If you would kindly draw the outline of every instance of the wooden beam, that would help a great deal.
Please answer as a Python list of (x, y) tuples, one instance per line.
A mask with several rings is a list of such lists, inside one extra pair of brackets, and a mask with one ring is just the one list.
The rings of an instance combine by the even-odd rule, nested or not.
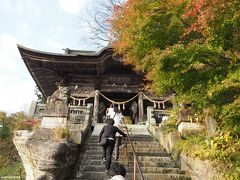
[(98, 122), (98, 118), (99, 106), (99, 95), (100, 95), (98, 90), (95, 91), (94, 103), (93, 118), (93, 124), (97, 123)]
[(138, 108), (139, 116), (139, 122), (143, 122), (143, 96), (142, 92), (139, 92), (138, 101), (138, 106), (139, 110)]

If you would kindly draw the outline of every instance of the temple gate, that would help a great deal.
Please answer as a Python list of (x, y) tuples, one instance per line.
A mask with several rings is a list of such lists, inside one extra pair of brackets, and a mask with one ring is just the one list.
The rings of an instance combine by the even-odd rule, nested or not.
[[(43, 113), (42, 125), (48, 128), (53, 128), (62, 124), (67, 124), (74, 129), (78, 124), (82, 124), (86, 119), (90, 119), (92, 124), (104, 122), (105, 109), (111, 104), (114, 104), (116, 108), (121, 109), (124, 115), (130, 117), (130, 123), (135, 124), (145, 124), (147, 121), (147, 107), (151, 106), (155, 109), (172, 109), (171, 97), (157, 97), (144, 90), (145, 83), (144, 78), (144, 73), (135, 71), (131, 65), (125, 65), (121, 57), (115, 57), (111, 48), (107, 48), (103, 49), (99, 52), (91, 51), (85, 51), (65, 49), (65, 53), (61, 54), (38, 51), (18, 45), (19, 52), (30, 73), (44, 97), (48, 100)], [(56, 123), (51, 124), (52, 121)]]

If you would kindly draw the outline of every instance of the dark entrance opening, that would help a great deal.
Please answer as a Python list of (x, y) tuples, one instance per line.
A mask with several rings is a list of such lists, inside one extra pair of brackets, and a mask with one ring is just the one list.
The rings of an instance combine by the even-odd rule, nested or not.
[[(138, 101), (138, 97), (132, 98), (138, 94), (136, 93), (128, 93), (110, 92), (103, 92), (102, 94), (106, 97), (100, 96), (99, 101), (100, 104), (104, 105), (104, 108), (100, 107), (99, 116), (99, 121), (97, 122), (104, 122), (104, 120), (106, 113), (106, 109), (113, 103), (111, 101), (112, 101), (117, 103), (114, 104), (116, 110), (118, 109), (122, 111), (123, 115), (130, 118), (132, 122), (130, 123), (134, 124), (135, 123), (132, 110), (131, 109), (131, 105), (133, 104), (134, 100), (136, 104)], [(124, 104), (118, 105), (117, 102), (121, 102), (125, 102)]]

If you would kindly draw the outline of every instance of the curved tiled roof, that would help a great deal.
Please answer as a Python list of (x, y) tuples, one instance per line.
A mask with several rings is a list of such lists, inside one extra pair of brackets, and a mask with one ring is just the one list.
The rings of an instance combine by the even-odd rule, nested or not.
[(49, 96), (55, 91), (56, 87), (56, 82), (65, 81), (67, 85), (76, 85), (76, 84), (80, 87), (86, 87), (94, 89), (99, 89), (103, 86), (111, 84), (115, 77), (115, 81), (120, 75), (124, 79), (130, 79), (126, 77), (132, 76), (133, 79), (140, 79), (137, 81), (129, 82), (129, 88), (133, 82), (133, 87), (142, 88), (141, 80), (140, 76), (133, 71), (131, 66), (127, 65), (123, 65), (120, 61), (116, 61), (113, 57), (113, 51), (111, 48), (107, 47), (98, 52), (94, 51), (85, 51), (65, 49), (65, 53), (53, 53), (35, 50), (17, 44), (18, 49), (27, 68), (42, 93), (45, 97)]

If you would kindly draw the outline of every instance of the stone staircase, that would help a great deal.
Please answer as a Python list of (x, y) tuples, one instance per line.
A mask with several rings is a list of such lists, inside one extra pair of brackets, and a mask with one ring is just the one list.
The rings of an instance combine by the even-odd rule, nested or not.
[[(138, 157), (141, 169), (145, 180), (190, 180), (191, 178), (186, 175), (184, 171), (180, 170), (178, 163), (171, 158), (169, 154), (165, 152), (163, 148), (161, 148), (157, 141), (155, 141), (148, 132), (144, 125), (133, 125), (128, 127), (130, 134), (130, 138), (133, 144), (136, 153)], [(104, 173), (105, 169), (103, 164), (101, 164), (101, 146), (98, 145), (97, 142), (99, 130), (102, 128), (103, 124), (97, 124), (91, 136), (85, 144), (85, 152), (80, 158), (79, 162), (77, 166), (77, 173), (75, 179), (88, 180), (106, 180), (110, 178), (109, 176)], [(127, 172), (126, 179), (131, 180), (133, 179), (134, 163), (132, 150), (129, 143), (126, 148), (125, 144), (121, 146), (120, 151), (120, 155), (119, 162), (125, 165)], [(137, 175), (137, 179), (141, 179)]]

